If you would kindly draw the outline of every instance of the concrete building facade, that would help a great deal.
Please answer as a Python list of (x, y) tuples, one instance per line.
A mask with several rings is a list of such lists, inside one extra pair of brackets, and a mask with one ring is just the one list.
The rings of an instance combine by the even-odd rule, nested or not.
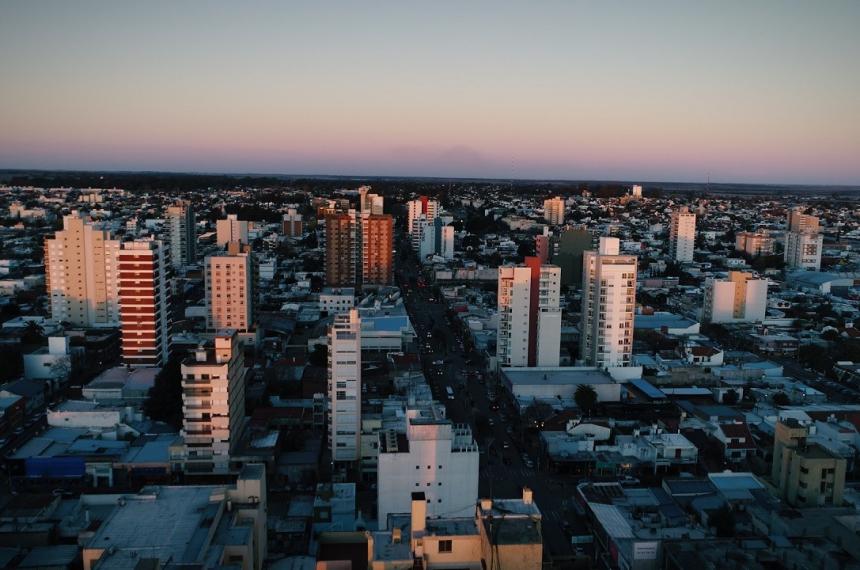
[(253, 258), (249, 246), (231, 242), (225, 254), (210, 256), (205, 259), (205, 274), (207, 326), (208, 330), (234, 329), (245, 333), (253, 328), (254, 291), (253, 278)]
[(55, 232), (55, 236), (46, 240), (45, 249), (45, 265), (46, 285), (52, 321), (57, 322), (66, 322), (78, 327), (117, 327), (119, 323), (119, 303), (117, 271), (117, 261), (121, 245), (119, 240), (112, 239), (110, 232), (95, 228), (87, 219), (74, 212), (63, 217), (63, 230)]
[(235, 330), (222, 330), (216, 335), (212, 347), (200, 347), (181, 364), (181, 382), (183, 393), (183, 426), (181, 432), (184, 445), (183, 468), (186, 472), (223, 474), (231, 471), (230, 458), (242, 436), (245, 425), (245, 382), (246, 372), (243, 353)]
[(118, 264), (122, 352), (123, 362), (127, 365), (137, 367), (164, 366), (170, 355), (169, 337), (171, 324), (169, 270), (165, 245), (159, 240), (141, 240), (122, 244)]
[(171, 265), (176, 268), (196, 263), (196, 218), (194, 210), (190, 202), (185, 200), (181, 200), (167, 208), (168, 241)]
[(633, 341), (634, 315), (636, 300), (637, 260), (635, 256), (619, 254), (620, 246), (618, 238), (601, 237), (598, 249), (584, 252), (583, 259), (582, 312), (580, 326), (580, 357), (585, 365), (603, 368), (630, 365)]
[(444, 416), (444, 407), (436, 403), (407, 408), (406, 434), (389, 431), (381, 432), (379, 438), (377, 493), (378, 516), (380, 528), (387, 528), (389, 514), (409, 513), (412, 492), (423, 492), (426, 498), (427, 517), (463, 517), (473, 514), (478, 497), (479, 451), (468, 424), (454, 424)]
[(361, 416), (361, 321), (357, 309), (351, 309), (348, 314), (337, 315), (329, 331), (328, 375), (329, 419), (329, 443), (333, 462), (353, 462), (358, 460), (360, 456)]
[(357, 284), (356, 265), (357, 247), (356, 224), (356, 217), (354, 212), (328, 215), (325, 219), (326, 227), (325, 259), (326, 285), (333, 287), (353, 286)]
[(726, 279), (710, 279), (706, 285), (704, 298), (703, 321), (714, 323), (749, 322), (762, 322), (766, 317), (768, 284), (767, 280), (761, 279), (756, 279), (752, 273), (739, 271), (730, 271)]
[(691, 212), (688, 207), (684, 206), (672, 212), (670, 228), (670, 257), (674, 260), (681, 263), (693, 261), (695, 244), (696, 230), (696, 214)]
[(816, 434), (814, 425), (792, 418), (780, 418), (775, 428), (773, 460), (771, 477), (781, 499), (796, 507), (840, 506), (843, 501), (847, 460), (823, 446), (810, 440)]
[(499, 322), (496, 353), (500, 367), (537, 366), (557, 366), (560, 359), (561, 322), (560, 293), (561, 270), (557, 266), (542, 265), (538, 257), (526, 257), (524, 266), (504, 266), (499, 268), (498, 285), (498, 300)]
[(362, 216), (361, 225), (362, 234), (361, 245), (362, 285), (388, 285), (393, 283), (393, 219), (391, 215), (373, 214)]
[(240, 220), (236, 214), (229, 214), (226, 219), (216, 221), (216, 244), (223, 247), (232, 242), (239, 242), (245, 244), (249, 244), (249, 222)]
[(563, 198), (559, 197), (544, 199), (544, 218), (547, 223), (551, 225), (561, 225), (564, 223), (565, 213), (565, 202)]

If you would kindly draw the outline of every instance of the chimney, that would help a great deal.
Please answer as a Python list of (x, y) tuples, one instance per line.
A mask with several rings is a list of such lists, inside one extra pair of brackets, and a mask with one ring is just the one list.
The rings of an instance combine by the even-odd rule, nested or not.
[(422, 492), (413, 492), (411, 495), (411, 529), (413, 536), (418, 533), (423, 533), (426, 529), (426, 518), (427, 504), (425, 494)]
[(533, 491), (528, 487), (523, 487), (522, 492), (522, 499), (525, 505), (530, 505), (533, 503)]

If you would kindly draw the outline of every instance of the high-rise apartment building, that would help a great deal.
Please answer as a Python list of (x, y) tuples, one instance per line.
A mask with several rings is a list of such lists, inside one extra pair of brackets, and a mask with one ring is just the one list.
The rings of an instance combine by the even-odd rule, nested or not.
[(454, 259), (454, 227), (446, 224), (446, 220), (439, 216), (432, 220), (421, 214), (414, 222), (413, 228), (414, 234), (419, 240), (417, 250), (419, 259), (423, 260), (430, 256), (440, 256), (446, 259)]
[(416, 239), (415, 232), (415, 223), (418, 218), (423, 215), (428, 221), (432, 221), (437, 217), (439, 210), (439, 205), (437, 201), (433, 200), (426, 196), (420, 196), (420, 197), (407, 203), (408, 210), (407, 225), (407, 232), (412, 238), (413, 247), (417, 250), (417, 245), (420, 241), (420, 235)]
[(298, 210), (290, 208), (287, 213), (283, 215), (282, 222), (282, 233), (288, 237), (301, 237), (303, 230), (303, 216), (296, 211)]
[(735, 239), (735, 250), (743, 252), (752, 257), (772, 255), (774, 251), (774, 239), (765, 231), (760, 231), (756, 232), (737, 232)]
[(45, 242), (45, 265), (46, 283), (52, 321), (64, 322), (81, 327), (117, 327), (119, 323), (119, 304), (117, 270), (120, 242), (112, 238), (110, 232), (98, 229), (90, 223), (88, 218), (75, 213), (63, 217), (63, 228)]
[(123, 362), (130, 366), (162, 366), (166, 364), (170, 354), (169, 339), (171, 321), (170, 306), (170, 290), (168, 276), (169, 271), (165, 246), (159, 240), (140, 240), (123, 243), (118, 262), (118, 284), (120, 304), (122, 351)]
[(549, 366), (558, 366), (560, 358), (560, 338), (561, 320), (560, 297), (560, 267), (542, 264), (538, 257), (526, 257), (524, 266), (499, 266), (498, 291), (499, 327), (497, 338), (497, 358), (500, 367)]
[(706, 283), (704, 296), (703, 321), (714, 323), (747, 322), (762, 322), (766, 316), (768, 283), (763, 279), (756, 279), (752, 273), (739, 271), (729, 271), (727, 279), (711, 279)]
[(371, 188), (370, 186), (363, 186), (359, 188), (359, 194), (360, 198), (359, 203), (359, 210), (361, 214), (383, 215), (384, 201), (383, 196), (376, 194), (370, 192)]
[(328, 215), (325, 217), (326, 235), (325, 261), (326, 285), (335, 287), (354, 286), (357, 282), (356, 265), (358, 250), (357, 244), (356, 217), (355, 212)]
[(821, 264), (821, 260), (823, 245), (823, 236), (820, 234), (816, 234), (793, 232), (786, 233), (785, 252), (784, 256), (786, 264), (789, 268), (800, 269), (811, 271), (819, 271)]
[(565, 211), (565, 202), (563, 198), (559, 197), (544, 199), (544, 218), (547, 223), (551, 225), (561, 225), (564, 223)]
[(771, 479), (778, 492), (779, 497), (793, 507), (817, 507), (840, 506), (843, 501), (847, 463), (846, 459), (814, 440), (816, 428), (811, 422), (790, 417), (781, 418), (776, 425), (775, 430)]
[(217, 333), (212, 347), (200, 347), (181, 364), (181, 382), (183, 393), (183, 424), (181, 435), (184, 441), (184, 468), (186, 472), (225, 474), (230, 472), (230, 455), (235, 452), (236, 444), (240, 441), (245, 425), (245, 369), (243, 352), (238, 340), (238, 333), (233, 330), (224, 330)]
[(361, 416), (361, 322), (357, 309), (351, 309), (348, 314), (337, 315), (329, 331), (328, 350), (329, 439), (333, 462), (356, 462), (360, 456)]
[(192, 204), (184, 199), (167, 208), (168, 241), (170, 254), (170, 261), (174, 269), (196, 263), (196, 218)]
[(643, 196), (642, 187), (641, 185), (633, 185), (631, 189), (631, 193), (630, 194), (631, 198), (636, 199), (642, 199)]
[(239, 242), (245, 244), (249, 244), (249, 222), (240, 220), (236, 214), (229, 214), (226, 219), (216, 221), (216, 244), (223, 247), (232, 242)]
[(633, 340), (634, 316), (636, 297), (637, 260), (635, 256), (619, 254), (620, 246), (618, 238), (601, 237), (597, 250), (586, 251), (583, 256), (582, 309), (580, 332), (580, 356), (586, 365), (604, 368), (630, 365)]
[(804, 207), (795, 207), (790, 210), (787, 217), (787, 229), (792, 232), (811, 233), (819, 233), (820, 229), (820, 225), (819, 218), (813, 215), (808, 215), (803, 213)]
[(393, 283), (393, 219), (391, 215), (371, 214), (361, 216), (361, 261), (362, 267), (361, 280), (363, 285), (389, 285)]
[(803, 208), (797, 206), (789, 212), (787, 220), (787, 229), (785, 236), (784, 260), (789, 268), (816, 271), (820, 269), (823, 244), (823, 237), (820, 233), (819, 219), (815, 216), (803, 214)]
[(694, 254), (696, 231), (696, 214), (691, 212), (688, 207), (684, 206), (672, 212), (671, 216), (670, 235), (670, 257), (677, 262), (693, 262)]
[(478, 495), (479, 467), (479, 450), (468, 424), (455, 424), (445, 417), (444, 407), (434, 402), (429, 404), (408, 407), (406, 411), (406, 434), (384, 429), (379, 434), (379, 448), (377, 486), (378, 519), (380, 528), (387, 529), (389, 514), (409, 512), (412, 492), (423, 492), (428, 516), (435, 517), (467, 517), (474, 513)]
[(223, 254), (208, 256), (205, 261), (205, 279), (207, 319), (207, 328), (211, 330), (234, 329), (245, 333), (253, 328), (254, 282), (253, 275), (253, 257), (250, 246), (231, 241), (228, 245), (228, 250)]

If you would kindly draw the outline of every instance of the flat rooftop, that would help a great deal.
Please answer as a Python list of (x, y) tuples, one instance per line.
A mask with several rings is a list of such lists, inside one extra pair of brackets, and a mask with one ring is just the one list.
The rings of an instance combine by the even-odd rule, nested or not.
[(566, 384), (572, 385), (585, 384), (611, 384), (615, 382), (608, 373), (594, 367), (524, 367), (520, 368), (502, 368), (500, 373), (514, 385)]
[(105, 545), (112, 546), (119, 552), (134, 550), (145, 552), (148, 558), (157, 558), (163, 562), (188, 563), (197, 561), (211, 527), (203, 522), (216, 514), (218, 503), (210, 501), (210, 495), (220, 487), (202, 486), (183, 487), (159, 487), (157, 493), (147, 494), (143, 492), (139, 495), (128, 498), (125, 506), (118, 506), (110, 517), (104, 521), (88, 544), (87, 548), (101, 548)]

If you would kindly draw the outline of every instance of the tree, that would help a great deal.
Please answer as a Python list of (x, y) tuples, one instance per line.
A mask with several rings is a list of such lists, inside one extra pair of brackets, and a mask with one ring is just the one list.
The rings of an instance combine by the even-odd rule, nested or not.
[(183, 417), (182, 405), (181, 367), (182, 355), (172, 357), (156, 376), (153, 387), (149, 391), (147, 400), (144, 404), (144, 412), (151, 419), (166, 422), (178, 430), (181, 426)]
[(316, 344), (313, 351), (309, 354), (309, 361), (311, 365), (322, 367), (327, 367), (328, 351), (328, 346), (324, 344)]
[(28, 345), (41, 345), (45, 338), (43, 327), (37, 322), (32, 320), (27, 322), (25, 329), (21, 336), (21, 343)]
[(523, 417), (528, 427), (536, 427), (543, 423), (553, 412), (552, 407), (548, 404), (541, 402), (533, 402), (524, 411)]
[(787, 406), (790, 402), (789, 397), (783, 392), (777, 392), (772, 396), (772, 401), (774, 405), (783, 406)]
[(721, 538), (727, 538), (735, 536), (735, 529), (736, 523), (734, 511), (727, 505), (725, 505), (712, 512), (708, 518), (708, 523), (709, 527), (714, 528), (717, 536)]
[(723, 397), (723, 403), (727, 405), (733, 405), (737, 404), (739, 399), (737, 391), (732, 389), (726, 392)]
[(588, 413), (593, 409), (597, 402), (597, 394), (595, 390), (591, 385), (583, 384), (578, 387), (574, 395), (574, 398), (578, 408), (582, 411)]

